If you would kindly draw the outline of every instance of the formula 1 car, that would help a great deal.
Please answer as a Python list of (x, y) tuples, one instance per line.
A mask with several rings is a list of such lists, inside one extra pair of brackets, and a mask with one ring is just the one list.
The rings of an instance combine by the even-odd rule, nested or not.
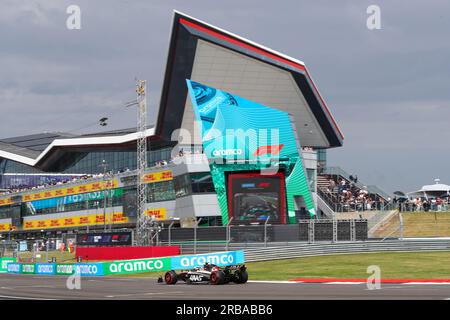
[(186, 284), (201, 283), (207, 283), (214, 285), (226, 284), (232, 282), (239, 284), (247, 283), (248, 277), (247, 269), (245, 265), (240, 265), (228, 266), (221, 268), (216, 265), (206, 263), (203, 267), (198, 267), (190, 270), (177, 273), (173, 270), (165, 272), (164, 279), (161, 277), (157, 278), (159, 283), (165, 282), (167, 284), (176, 284), (178, 280), (184, 281)]

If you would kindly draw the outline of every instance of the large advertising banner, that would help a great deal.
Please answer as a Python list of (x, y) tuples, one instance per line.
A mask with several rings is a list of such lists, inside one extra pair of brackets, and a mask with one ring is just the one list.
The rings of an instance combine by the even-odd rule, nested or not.
[[(100, 225), (104, 224), (104, 217), (103, 213), (99, 214), (95, 214), (76, 216), (61, 218), (46, 219), (32, 220), (24, 220), (24, 230), (41, 229), (46, 229), (68, 227), (75, 227), (91, 225)], [(129, 218), (124, 216), (122, 212), (115, 212), (113, 213), (106, 213), (106, 224), (109, 224), (111, 219), (112, 224), (121, 224), (129, 222)]]
[(187, 256), (180, 256), (172, 258), (172, 269), (176, 270), (179, 269), (189, 269), (203, 266), (205, 263), (214, 264), (219, 266), (223, 266), (240, 264), (245, 262), (244, 255), (244, 251), (230, 251), (226, 252), (222, 252), (207, 254), (203, 254)]
[(78, 274), (81, 276), (99, 276), (119, 274), (129, 274), (151, 272), (174, 270), (187, 270), (196, 267), (200, 267), (207, 263), (222, 266), (241, 264), (245, 263), (245, 258), (243, 249), (236, 251), (232, 251), (218, 252), (206, 254), (190, 255), (154, 258), (126, 260), (120, 260), (108, 262), (65, 264), (47, 263), (25, 264), (11, 262), (7, 264), (7, 272), (12, 273), (50, 275), (67, 275)]
[[(197, 82), (186, 80), (196, 120), (199, 125), (204, 151), (209, 160), (213, 181), (215, 187), (222, 216), (222, 221), (226, 225), (231, 217), (237, 222), (241, 223), (245, 221), (249, 223), (256, 221), (263, 222), (262, 217), (273, 216), (278, 223), (295, 223), (296, 211), (306, 210), (311, 217), (315, 216), (315, 208), (300, 155), (301, 146), (299, 140), (295, 135), (289, 114), (283, 111), (260, 104)], [(275, 175), (281, 172), (284, 176), (277, 190), (257, 190), (253, 187), (253, 195), (243, 191), (238, 195), (231, 190), (227, 179), (231, 174), (239, 171), (266, 176)], [(249, 205), (247, 209), (243, 211), (237, 206), (233, 206), (234, 202)], [(267, 181), (255, 182), (244, 182), (249, 185), (253, 183), (272, 183)], [(250, 219), (242, 219), (243, 214), (247, 214)], [(289, 214), (286, 220), (285, 208)], [(279, 184), (274, 180), (272, 184)]]
[(84, 184), (68, 187), (64, 187), (56, 189), (39, 192), (32, 193), (23, 195), (23, 201), (26, 202), (45, 199), (85, 193), (117, 188), (118, 184), (118, 179), (107, 181), (100, 181)]
[[(62, 197), (52, 198), (40, 200), (31, 201), (30, 205), (36, 210), (55, 207), (59, 208), (65, 205), (70, 204), (89, 201), (99, 200), (103, 200), (105, 196), (108, 198), (121, 197), (123, 193), (123, 188), (114, 189), (99, 191), (91, 192), (66, 196)], [(62, 209), (57, 211), (63, 211)]]

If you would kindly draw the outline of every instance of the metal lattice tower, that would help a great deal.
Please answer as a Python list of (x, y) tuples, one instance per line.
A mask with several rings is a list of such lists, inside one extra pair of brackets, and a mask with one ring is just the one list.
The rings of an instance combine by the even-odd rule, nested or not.
[(149, 239), (148, 228), (147, 224), (148, 220), (145, 211), (145, 205), (147, 201), (146, 190), (147, 185), (143, 181), (145, 170), (147, 166), (147, 141), (145, 132), (147, 128), (147, 114), (146, 91), (146, 80), (137, 80), (137, 86), (136, 90), (137, 94), (138, 114), (137, 129), (137, 212), (136, 239), (137, 245), (148, 245)]

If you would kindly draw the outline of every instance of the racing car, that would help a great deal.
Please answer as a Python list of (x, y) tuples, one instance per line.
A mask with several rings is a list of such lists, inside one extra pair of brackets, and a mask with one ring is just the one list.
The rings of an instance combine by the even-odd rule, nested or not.
[[(183, 281), (187, 284), (200, 283), (208, 283), (212, 285), (219, 285), (233, 282), (237, 284), (243, 284), (247, 282), (248, 278), (248, 273), (245, 265), (238, 265), (228, 266), (221, 268), (216, 265), (205, 263), (204, 267), (199, 267), (186, 271), (182, 271), (178, 273), (173, 270), (166, 272), (164, 276), (164, 282), (169, 285), (176, 284), (178, 280)], [(158, 282), (163, 282), (163, 278), (159, 276)]]

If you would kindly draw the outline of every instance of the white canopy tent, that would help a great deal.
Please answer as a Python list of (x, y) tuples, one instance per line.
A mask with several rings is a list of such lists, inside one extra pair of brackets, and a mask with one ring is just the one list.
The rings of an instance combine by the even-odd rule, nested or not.
[(441, 184), (439, 179), (435, 179), (435, 184), (428, 185), (424, 185), (420, 190), (407, 193), (408, 197), (411, 198), (419, 197), (432, 198), (441, 197), (444, 195), (450, 195), (450, 186), (445, 184)]

